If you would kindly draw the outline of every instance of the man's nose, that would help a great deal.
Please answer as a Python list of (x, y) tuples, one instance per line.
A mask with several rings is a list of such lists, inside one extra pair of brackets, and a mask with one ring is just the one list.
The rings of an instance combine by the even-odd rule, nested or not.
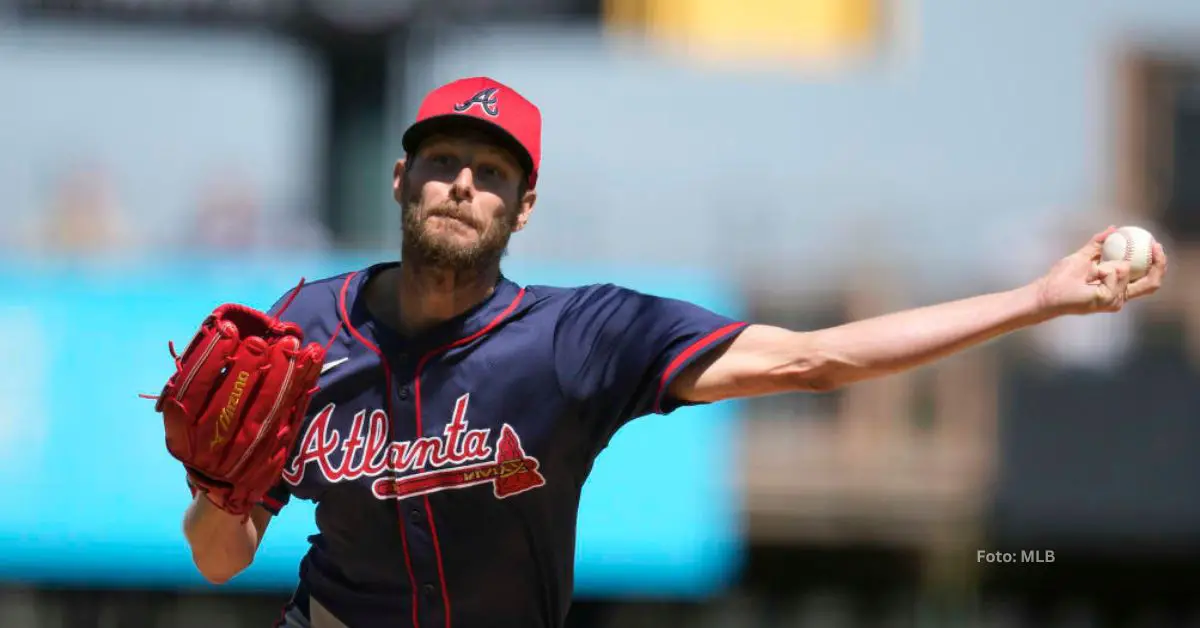
[(452, 184), (451, 193), (456, 199), (467, 200), (472, 200), (474, 191), (473, 174), (470, 167), (463, 167), (456, 176)]

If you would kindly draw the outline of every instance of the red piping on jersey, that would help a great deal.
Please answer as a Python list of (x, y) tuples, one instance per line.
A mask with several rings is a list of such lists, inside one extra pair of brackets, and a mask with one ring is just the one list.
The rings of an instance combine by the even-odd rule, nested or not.
[[(416, 430), (419, 437), (423, 435), (420, 382), (422, 373), (427, 363), (435, 357), (450, 350), (469, 343), (489, 333), (514, 311), (522, 299), (526, 291), (522, 287), (507, 308), (480, 330), (468, 336), (429, 352), (420, 358), (414, 373), (414, 397)], [(423, 500), (433, 542), (445, 611), (445, 628), (451, 628), (451, 612), (441, 551), (433, 515), (428, 495), (424, 495)]]
[(745, 322), (737, 322), (722, 327), (704, 336), (687, 347), (669, 363), (662, 373), (654, 405), (654, 412), (658, 413), (661, 409), (661, 404), (668, 385), (681, 367), (685, 364), (697, 353), (711, 344), (723, 338), (736, 330), (746, 326)]
[(281, 510), (283, 506), (282, 502), (271, 497), (266, 495), (263, 495), (262, 502), (277, 512)]
[[(386, 380), (386, 398), (387, 412), (389, 419), (389, 427), (396, 416), (393, 411), (392, 392), (393, 380), (390, 365), (382, 351), (376, 346), (365, 338), (352, 324), (346, 308), (346, 295), (349, 286), (358, 273), (350, 274), (343, 283), (338, 300), (338, 307), (342, 320), (351, 336), (360, 342), (380, 358)], [(406, 532), (402, 510), (399, 499), (396, 503), (399, 527), (406, 570), (410, 580), (412, 595), (412, 618), (414, 628), (419, 628), (418, 601), (417, 585), (408, 548)], [(394, 460), (388, 455), (389, 464)]]

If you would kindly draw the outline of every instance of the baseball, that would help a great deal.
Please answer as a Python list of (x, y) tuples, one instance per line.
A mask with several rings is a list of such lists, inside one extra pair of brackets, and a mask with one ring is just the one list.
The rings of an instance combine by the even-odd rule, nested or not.
[(1150, 232), (1142, 228), (1134, 226), (1125, 226), (1118, 229), (1107, 237), (1103, 243), (1101, 261), (1127, 261), (1130, 265), (1130, 281), (1136, 281), (1147, 273), (1152, 261), (1152, 249), (1154, 242), (1154, 237)]

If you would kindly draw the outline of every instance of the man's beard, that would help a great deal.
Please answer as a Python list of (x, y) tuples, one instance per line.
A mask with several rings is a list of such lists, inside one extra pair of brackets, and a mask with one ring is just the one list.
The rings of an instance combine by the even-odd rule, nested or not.
[(478, 273), (497, 266), (507, 250), (507, 246), (515, 225), (515, 211), (510, 211), (495, 219), (489, 228), (481, 233), (478, 240), (468, 246), (452, 242), (429, 231), (426, 221), (431, 215), (455, 213), (452, 206), (436, 207), (422, 211), (418, 201), (409, 200), (402, 210), (402, 258), (405, 263), (424, 268), (446, 270), (456, 273)]

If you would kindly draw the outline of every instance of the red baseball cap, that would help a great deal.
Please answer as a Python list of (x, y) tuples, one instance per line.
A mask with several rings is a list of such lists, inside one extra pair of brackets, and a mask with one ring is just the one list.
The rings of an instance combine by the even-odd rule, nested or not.
[(460, 79), (437, 88), (430, 92), (421, 104), (415, 121), (404, 133), (402, 143), (404, 150), (410, 154), (415, 153), (421, 142), (434, 132), (446, 132), (460, 125), (469, 125), (494, 135), (513, 153), (529, 175), (529, 188), (536, 185), (541, 154), (541, 114), (538, 108), (512, 88), (488, 77), (473, 77)]

